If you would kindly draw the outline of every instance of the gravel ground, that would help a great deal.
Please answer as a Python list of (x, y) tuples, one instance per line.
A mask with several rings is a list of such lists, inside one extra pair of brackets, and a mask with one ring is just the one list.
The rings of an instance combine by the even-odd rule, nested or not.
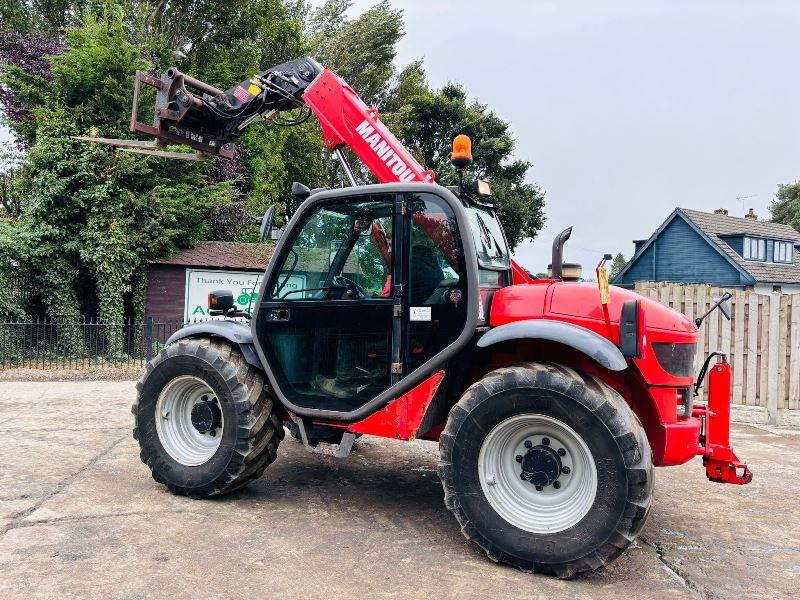
[(67, 369), (57, 368), (53, 369), (31, 368), (12, 368), (0, 370), (0, 382), (57, 381), (128, 381), (138, 379), (144, 368), (141, 364), (136, 366), (117, 367), (104, 366), (100, 367), (90, 367), (79, 369)]
[(218, 500), (195, 501), (171, 495), (149, 477), (130, 434), (134, 382), (0, 382), (0, 598), (274, 598), (397, 597), (410, 598), (688, 598), (800, 598), (800, 459), (800, 433), (736, 424), (732, 435), (740, 454), (749, 460), (756, 474), (752, 484), (742, 487), (713, 484), (705, 480), (699, 459), (681, 467), (658, 470), (655, 500), (642, 537), (619, 559), (604, 570), (569, 581), (527, 574), (492, 563), (464, 540), (454, 519), (443, 506), (441, 486), (436, 475), (437, 445), (427, 442), (403, 443), (362, 436), (347, 460), (307, 451), (289, 438), (280, 446), (278, 459), (261, 479), (237, 493)]

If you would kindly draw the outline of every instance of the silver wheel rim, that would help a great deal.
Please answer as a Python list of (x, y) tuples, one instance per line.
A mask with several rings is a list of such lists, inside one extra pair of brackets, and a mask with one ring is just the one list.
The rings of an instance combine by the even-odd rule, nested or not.
[[(486, 499), (501, 518), (522, 530), (534, 533), (555, 533), (573, 527), (587, 514), (593, 503), (597, 490), (597, 470), (592, 455), (583, 439), (570, 427), (561, 421), (544, 415), (525, 414), (508, 418), (494, 427), (485, 438), (481, 447), (478, 460), (479, 480)], [(542, 452), (541, 447), (551, 448), (547, 455), (557, 454), (561, 467), (556, 483), (546, 485), (539, 491), (531, 481), (522, 478), (523, 466), (518, 460), (519, 455), (525, 460), (527, 452)]]
[(162, 390), (157, 400), (155, 419), (157, 434), (164, 450), (177, 462), (186, 466), (197, 466), (205, 463), (213, 457), (221, 443), (224, 420), (220, 406), (219, 414), (220, 425), (209, 432), (201, 432), (192, 424), (192, 412), (195, 405), (208, 402), (219, 404), (215, 394), (208, 384), (198, 377), (190, 376), (180, 376), (169, 382)]

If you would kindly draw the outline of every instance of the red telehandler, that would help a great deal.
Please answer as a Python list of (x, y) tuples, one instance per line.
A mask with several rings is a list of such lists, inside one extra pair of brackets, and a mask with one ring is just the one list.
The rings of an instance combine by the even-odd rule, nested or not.
[[(641, 530), (651, 505), (655, 466), (680, 465), (700, 455), (710, 481), (746, 485), (753, 476), (729, 443), (731, 370), (725, 356), (712, 352), (695, 380), (693, 365), (701, 323), (628, 290), (608, 286), (604, 268), (598, 267), (599, 285), (564, 280), (562, 254), (570, 228), (553, 241), (551, 277), (535, 281), (512, 260), (485, 181), (444, 188), (411, 155), (340, 77), (306, 57), (266, 70), (224, 92), (171, 68), (160, 79), (137, 72), (132, 130), (155, 138), (155, 142), (85, 138), (146, 154), (179, 158), (230, 157), (233, 141), (257, 118), (289, 126), (316, 114), (327, 147), (337, 154), (353, 187), (314, 191), (295, 183), (292, 194), (304, 200), (286, 226), (263, 275), (252, 315), (238, 309), (229, 290), (209, 294), (209, 310), (224, 319), (188, 325), (171, 337), (138, 382), (134, 434), (155, 480), (176, 493), (198, 498), (228, 493), (259, 477), (275, 458), (286, 423), (308, 448), (322, 442), (337, 443), (336, 456), (347, 456), (357, 435), (365, 434), (405, 440), (438, 440), (444, 500), (466, 535), (494, 560), (563, 578), (603, 566), (623, 552)], [(348, 145), (381, 183), (359, 186), (341, 150)], [(142, 85), (156, 88), (154, 124), (140, 124), (137, 114)], [(471, 161), (469, 139), (457, 136), (451, 162), (462, 171)], [(262, 241), (271, 236), (273, 208), (261, 221)], [(707, 374), (708, 404), (692, 401)], [(167, 151), (168, 143), (195, 148), (195, 155)], [(724, 297), (714, 307), (729, 315)]]

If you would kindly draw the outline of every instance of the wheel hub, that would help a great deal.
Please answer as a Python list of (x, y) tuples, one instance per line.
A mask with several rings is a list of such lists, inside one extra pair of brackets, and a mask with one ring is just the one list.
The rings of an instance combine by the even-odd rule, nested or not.
[(544, 487), (550, 485), (558, 479), (562, 468), (561, 460), (555, 450), (547, 446), (537, 445), (527, 451), (523, 457), (521, 465), (523, 476), (536, 487)]
[(218, 406), (215, 403), (205, 400), (194, 405), (191, 411), (191, 422), (193, 427), (200, 433), (208, 433), (217, 429), (221, 423), (221, 414)]
[(203, 380), (192, 375), (181, 375), (168, 382), (161, 391), (156, 402), (155, 413), (155, 422), (158, 438), (165, 452), (174, 460), (184, 466), (198, 466), (210, 460), (221, 446), (224, 426), (224, 416), (221, 403), (212, 388)]
[(507, 522), (525, 531), (550, 534), (568, 529), (577, 523), (588, 513), (596, 497), (598, 479), (597, 471), (591, 451), (580, 435), (565, 422), (543, 414), (529, 413), (515, 415), (500, 422), (492, 428), (483, 440), (478, 459), (478, 470), (483, 494), (496, 513)]

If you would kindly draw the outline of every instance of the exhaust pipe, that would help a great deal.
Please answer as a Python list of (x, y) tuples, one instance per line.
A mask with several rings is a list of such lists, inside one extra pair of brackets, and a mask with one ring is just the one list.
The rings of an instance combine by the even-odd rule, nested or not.
[(572, 227), (568, 227), (555, 238), (552, 248), (551, 267), (551, 276), (553, 280), (563, 280), (563, 249), (564, 245), (571, 235)]

